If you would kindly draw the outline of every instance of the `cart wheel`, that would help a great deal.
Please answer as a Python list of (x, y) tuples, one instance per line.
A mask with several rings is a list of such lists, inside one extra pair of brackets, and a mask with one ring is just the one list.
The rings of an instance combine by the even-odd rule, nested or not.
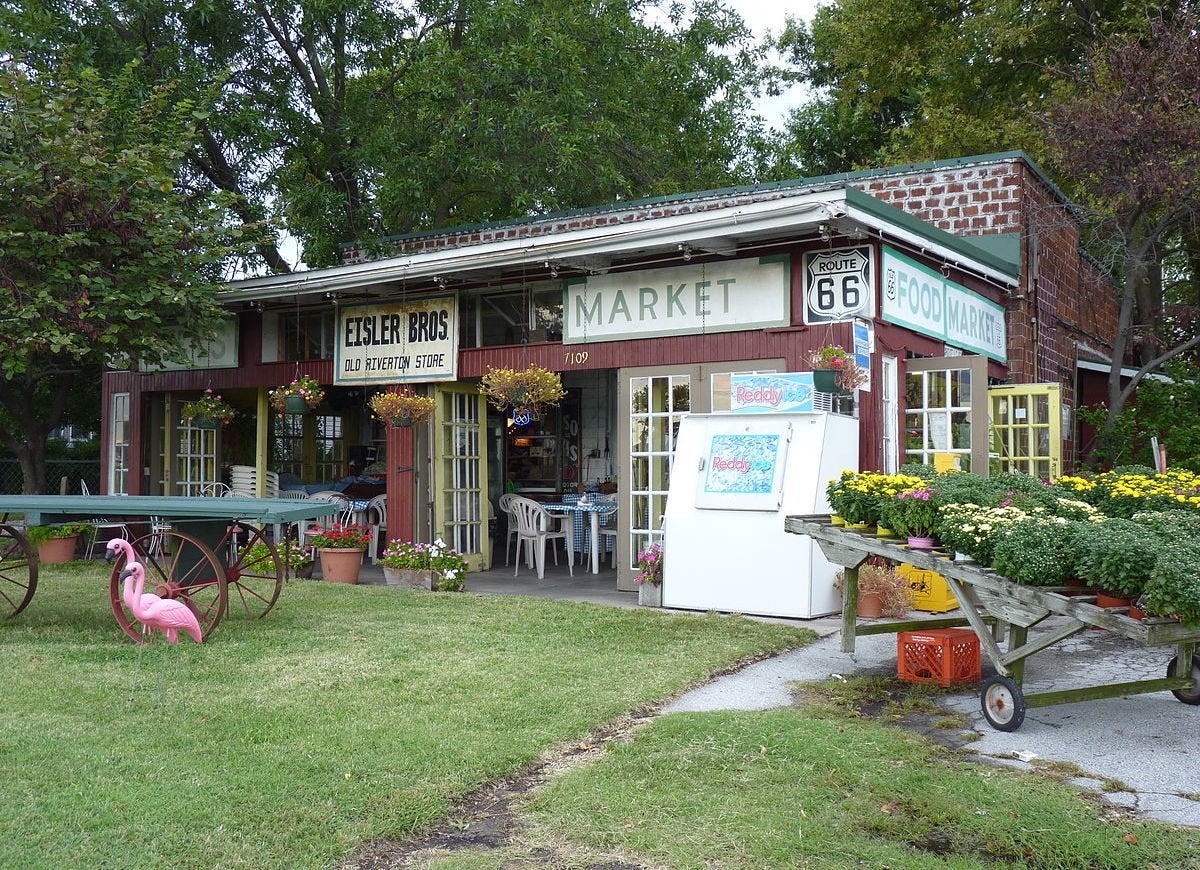
[(20, 613), (33, 597), (37, 586), (38, 564), (35, 551), (18, 528), (5, 524), (0, 526), (0, 616), (10, 618)]
[[(1172, 694), (1183, 703), (1190, 705), (1200, 705), (1200, 655), (1194, 655), (1192, 659), (1191, 676), (1194, 682), (1192, 689), (1178, 690), (1172, 690)], [(1167, 671), (1167, 677), (1174, 677), (1178, 656), (1174, 656), (1170, 661)]]
[[(229, 587), (228, 613), (241, 615), (248, 619), (260, 618), (269, 612), (280, 595), (284, 580), (283, 564), (276, 548), (263, 534), (263, 530), (242, 524), (231, 525), (225, 539), (227, 568), (226, 575)], [(268, 555), (253, 559), (247, 557), (250, 549), (260, 543), (266, 547)]]
[[(227, 582), (223, 568), (213, 552), (199, 540), (187, 534), (173, 530), (151, 532), (131, 542), (146, 571), (146, 590), (165, 598), (178, 599), (191, 609), (196, 616), (206, 639), (220, 622), (227, 606)], [(119, 558), (115, 564), (110, 579), (110, 602), (118, 623), (127, 636), (139, 643), (147, 641), (141, 625), (123, 603), (120, 577), (125, 559)]]
[(994, 675), (984, 681), (981, 691), (981, 706), (984, 717), (994, 729), (1007, 732), (1016, 731), (1023, 722), (1025, 714), (1025, 703), (1022, 689), (1012, 680), (1004, 676)]

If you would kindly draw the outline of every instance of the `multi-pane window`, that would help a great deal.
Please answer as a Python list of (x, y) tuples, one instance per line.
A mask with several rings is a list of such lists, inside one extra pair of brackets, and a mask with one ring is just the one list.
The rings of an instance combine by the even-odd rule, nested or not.
[(114, 494), (129, 494), (129, 471), (130, 447), (129, 443), (130, 397), (129, 393), (115, 393), (110, 398), (110, 420), (111, 444), (109, 462), (109, 493)]
[(279, 315), (279, 359), (284, 360), (301, 360), (332, 359), (335, 355), (336, 333), (335, 316), (333, 310), (327, 310), (293, 312), (281, 311)]
[(629, 566), (635, 565), (638, 553), (663, 536), (662, 523), (669, 486), (671, 465), (680, 422), (690, 409), (690, 378), (684, 374), (630, 379), (630, 496), (631, 500)]
[(449, 545), (463, 554), (481, 553), (484, 530), (482, 520), (482, 426), (479, 395), (473, 393), (443, 391), (440, 396), (444, 411), (440, 422), (442, 478), (440, 484), (444, 494), (444, 506), (442, 536)]
[(216, 447), (217, 429), (199, 428), (188, 425), (190, 421), (184, 420), (176, 431), (178, 440), (175, 461), (176, 466), (174, 475), (176, 494), (186, 496), (200, 496), (206, 485), (219, 480), (216, 459)]
[(971, 470), (971, 413), (972, 389), (971, 370), (965, 369), (910, 371), (906, 377), (905, 404), (905, 461), (935, 465), (935, 454), (950, 454), (958, 458), (959, 468), (965, 471)]
[[(344, 476), (346, 468), (346, 449), (341, 416), (309, 415), (280, 415), (273, 418), (273, 467), (280, 473), (290, 473), (302, 480), (317, 482), (334, 481)], [(311, 424), (314, 428), (313, 452), (310, 471), (306, 473), (305, 438), (305, 424)]]

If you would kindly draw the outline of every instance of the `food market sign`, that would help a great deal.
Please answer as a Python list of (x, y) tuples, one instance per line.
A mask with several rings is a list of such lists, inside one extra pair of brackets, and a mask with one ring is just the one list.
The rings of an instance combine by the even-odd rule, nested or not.
[(1002, 306), (946, 278), (937, 272), (906, 257), (885, 245), (882, 258), (883, 287), (882, 300), (882, 317), (885, 321), (904, 326), (967, 351), (983, 354), (1002, 363), (1007, 363), (1007, 343), (1005, 313)]
[(733, 260), (676, 267), (591, 276), (565, 283), (563, 344), (780, 327), (790, 324), (789, 276), (791, 260), (785, 256)]
[(334, 383), (338, 385), (413, 383), (456, 380), (458, 327), (457, 322), (457, 299), (453, 294), (387, 303), (344, 306), (338, 312)]

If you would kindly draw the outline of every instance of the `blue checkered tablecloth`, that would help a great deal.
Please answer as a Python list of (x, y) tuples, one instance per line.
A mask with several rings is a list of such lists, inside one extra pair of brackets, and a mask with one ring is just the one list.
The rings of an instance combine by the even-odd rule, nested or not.
[[(572, 510), (574, 549), (577, 553), (589, 552), (589, 516), (586, 510)], [(608, 496), (589, 494), (592, 509), (607, 510), (599, 518), (599, 528), (615, 526), (616, 519), (616, 503), (615, 496)], [(563, 494), (562, 505), (578, 505), (581, 497), (579, 493)], [(611, 552), (613, 545), (613, 538), (602, 539), (604, 553)], [(547, 508), (553, 511), (553, 505), (546, 505)]]

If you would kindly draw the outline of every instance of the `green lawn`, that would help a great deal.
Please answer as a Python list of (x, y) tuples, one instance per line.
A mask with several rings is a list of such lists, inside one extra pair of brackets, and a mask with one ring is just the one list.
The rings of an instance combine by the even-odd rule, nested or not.
[(0, 867), (327, 868), (364, 841), (381, 836), (403, 838), (443, 815), (454, 800), (481, 783), (518, 771), (548, 749), (643, 703), (657, 700), (742, 657), (806, 643), (812, 636), (803, 630), (737, 618), (687, 616), (509, 597), (425, 593), (298, 581), (288, 586), (275, 609), (261, 622), (226, 621), (204, 645), (137, 647), (122, 636), (108, 607), (106, 566), (80, 563), (43, 569), (39, 591), (25, 613), (0, 625), (0, 669), (5, 679), (0, 735)]

